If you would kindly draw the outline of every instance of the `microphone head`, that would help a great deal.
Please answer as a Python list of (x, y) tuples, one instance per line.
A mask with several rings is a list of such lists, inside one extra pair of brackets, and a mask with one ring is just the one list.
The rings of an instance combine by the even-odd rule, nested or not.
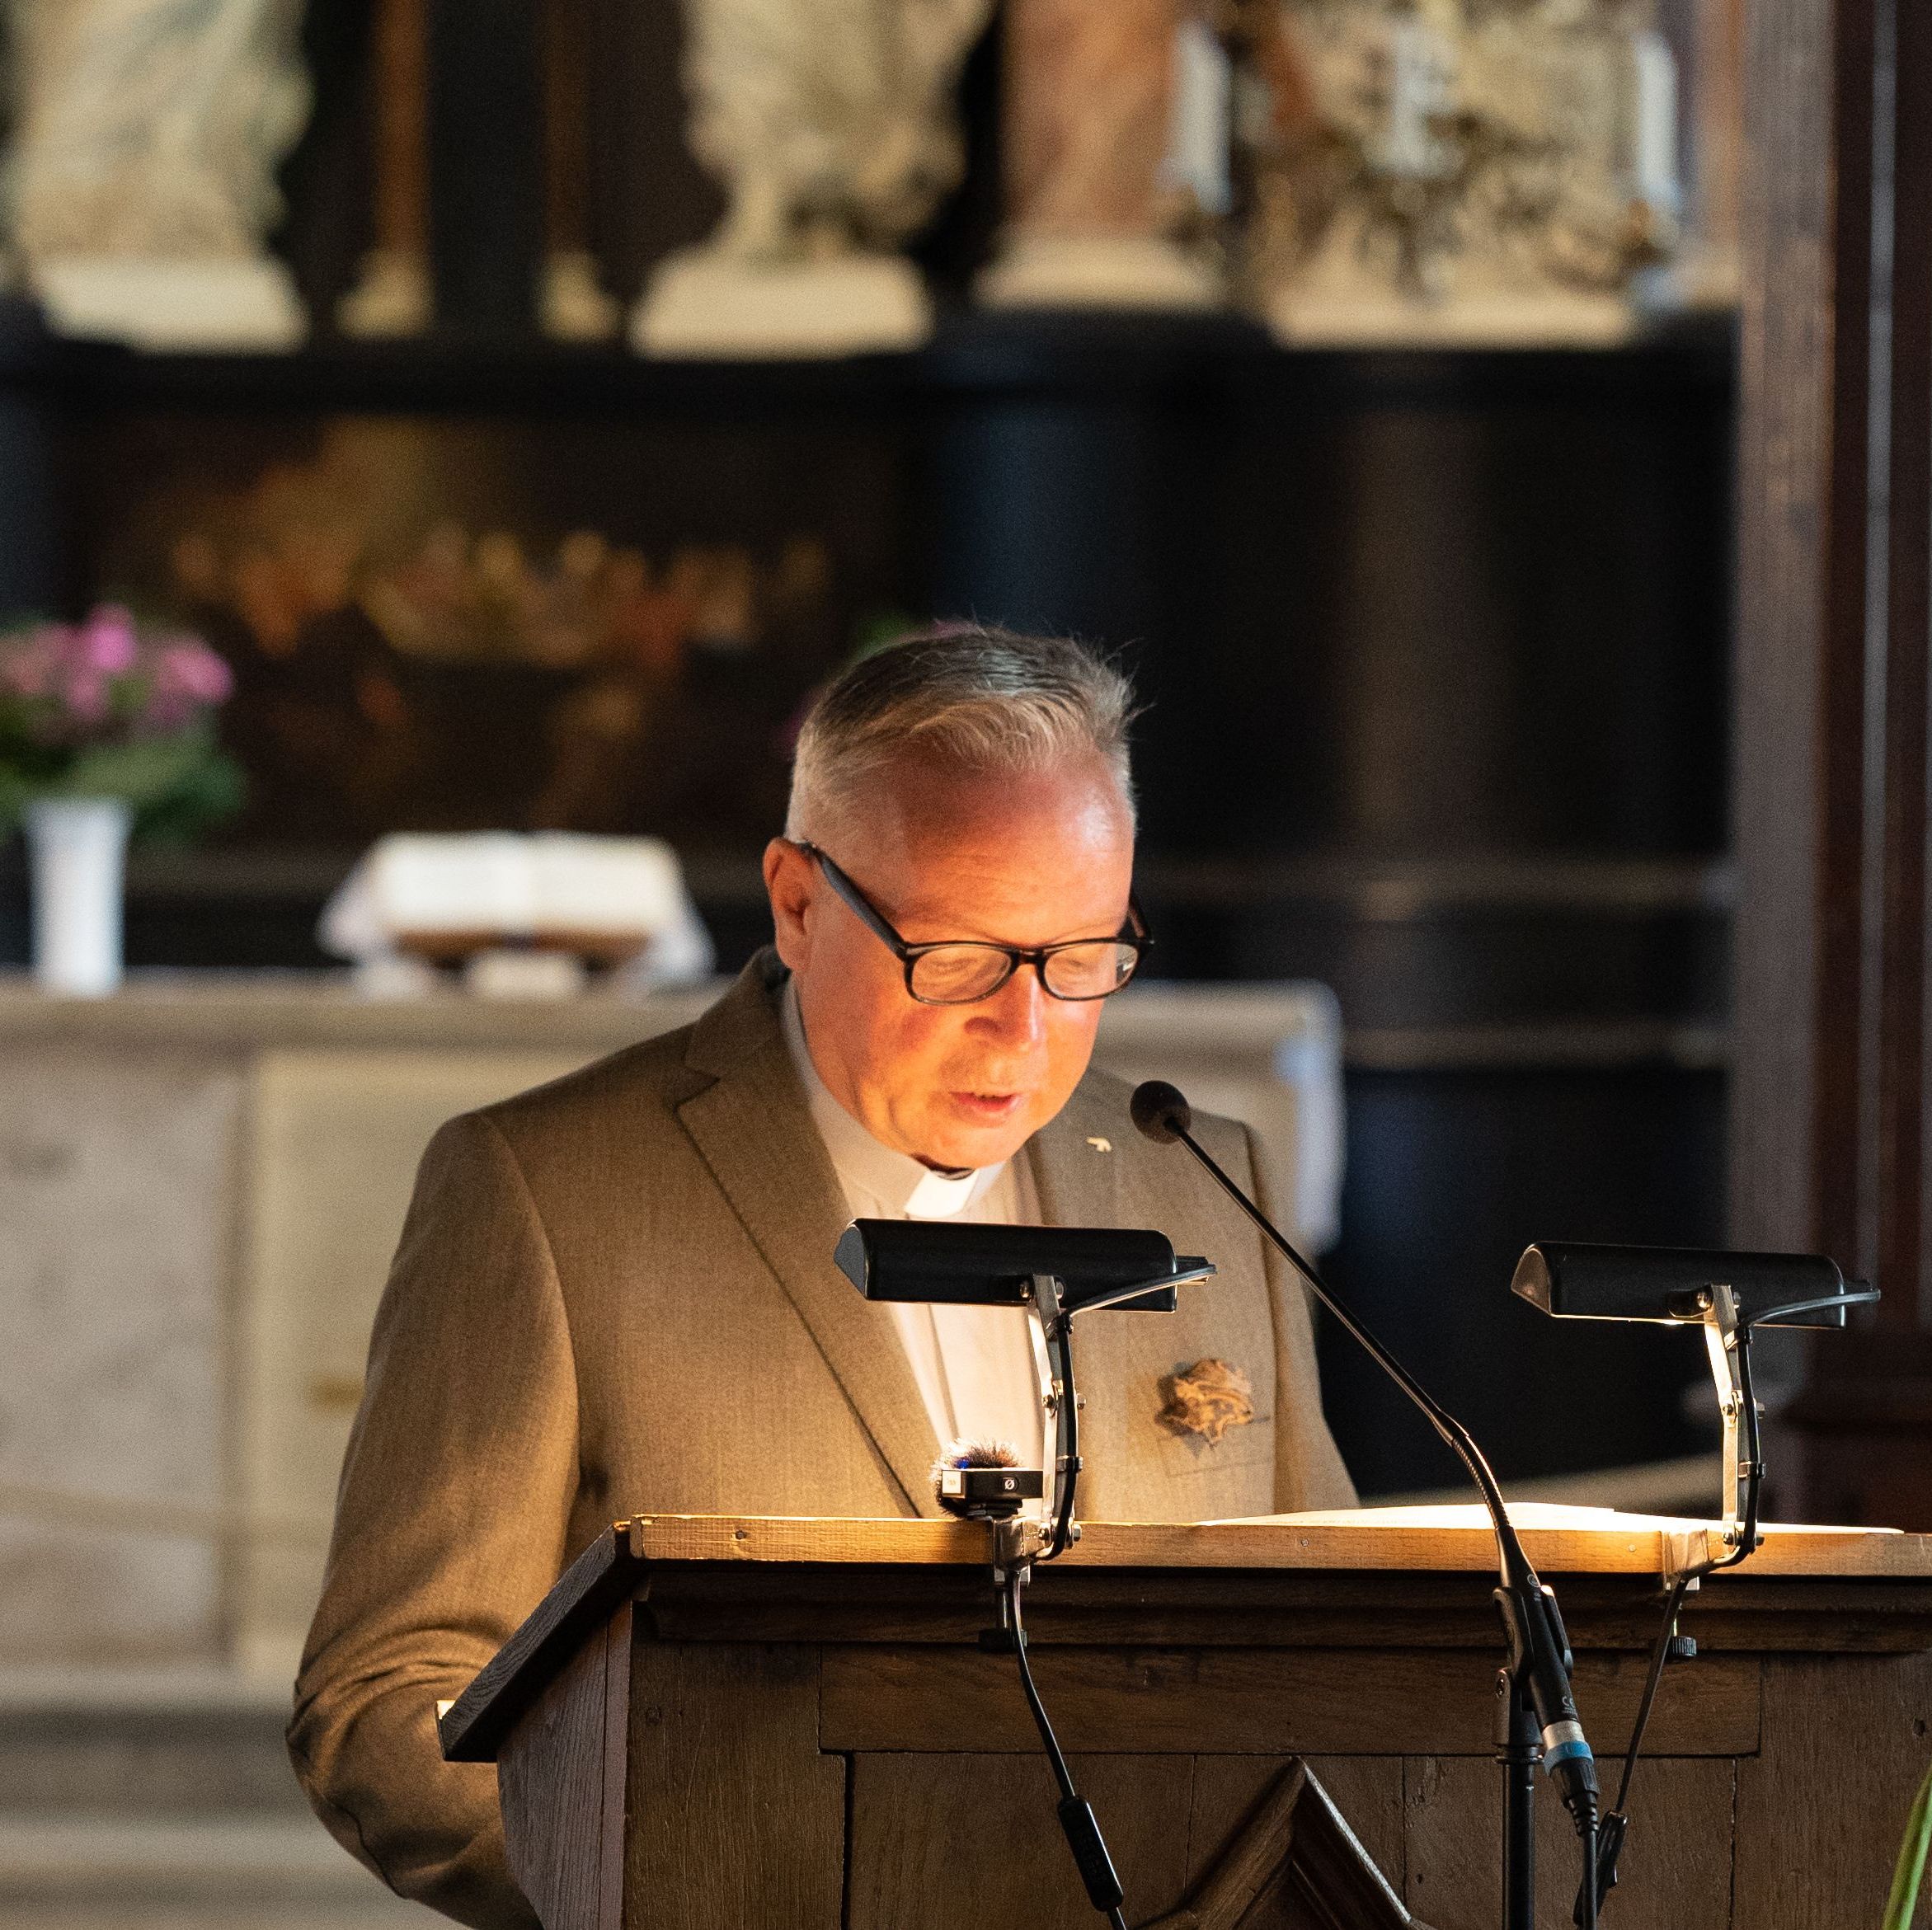
[(1146, 1137), (1157, 1143), (1172, 1143), (1192, 1129), (1192, 1114), (1189, 1104), (1179, 1089), (1165, 1081), (1150, 1080), (1140, 1083), (1132, 1094), (1130, 1110), (1134, 1125)]
[(966, 1438), (954, 1440), (943, 1448), (930, 1471), (936, 1486), (945, 1469), (1017, 1467), (1020, 1465), (1018, 1453), (1013, 1444), (1004, 1439)]
[(990, 1521), (1012, 1519), (1027, 1502), (1044, 1497), (1043, 1471), (1021, 1467), (1017, 1450), (1006, 1441), (962, 1439), (952, 1442), (943, 1449), (930, 1470), (936, 1498), (944, 1510), (963, 1519)]

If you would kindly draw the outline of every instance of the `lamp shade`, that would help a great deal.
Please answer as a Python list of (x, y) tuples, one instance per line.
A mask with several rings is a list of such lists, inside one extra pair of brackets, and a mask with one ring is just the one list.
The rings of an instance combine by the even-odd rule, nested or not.
[[(1698, 1322), (1697, 1296), (1722, 1283), (1732, 1288), (1741, 1320), (1796, 1303), (1845, 1294), (1851, 1290), (1837, 1264), (1826, 1256), (1542, 1242), (1528, 1247), (1518, 1263), (1511, 1284), (1513, 1293), (1556, 1317), (1680, 1324)], [(1842, 1328), (1846, 1322), (1844, 1307), (1826, 1307), (1764, 1323), (1767, 1325)]]

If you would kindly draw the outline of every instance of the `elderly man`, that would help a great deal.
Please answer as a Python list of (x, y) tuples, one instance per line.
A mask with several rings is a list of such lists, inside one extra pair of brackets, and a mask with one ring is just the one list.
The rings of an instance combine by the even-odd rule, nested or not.
[[(1088, 1069), (1103, 999), (1128, 981), (1145, 940), (1131, 901), (1134, 820), (1125, 741), (1131, 694), (1117, 673), (1075, 645), (974, 630), (909, 641), (850, 670), (816, 707), (800, 739), (787, 829), (764, 859), (777, 940), (698, 1023), (444, 1127), (427, 1150), (372, 1343), (367, 1390), (349, 1449), (327, 1579), (298, 1682), (289, 1745), (310, 1799), (337, 1837), (398, 1890), (480, 1927), (534, 1922), (506, 1874), (492, 1770), (440, 1762), (434, 1705), (459, 1693), (581, 1549), (615, 1518), (649, 1510), (883, 1517), (936, 1513), (928, 1469), (953, 1437), (1002, 1437), (1037, 1457), (1045, 1435), (1036, 1324), (1025, 1310), (891, 1307), (862, 1300), (832, 1263), (838, 1234), (856, 1214), (1155, 1227), (1221, 1270), (1173, 1315), (1095, 1317), (1081, 1333), (1084, 1512), (1093, 1518), (1189, 1519), (1349, 1503), (1353, 1493), (1321, 1413), (1306, 1300), (1248, 1225), (1183, 1162), (1159, 1157), (1131, 1129), (1124, 1087)], [(1251, 1383), (1252, 1416), (1214, 1439), (1163, 1419), (1173, 1378), (1206, 1358), (1229, 1363)], [(1208, 1120), (1198, 1129), (1238, 1177), (1259, 1174), (1244, 1129)]]

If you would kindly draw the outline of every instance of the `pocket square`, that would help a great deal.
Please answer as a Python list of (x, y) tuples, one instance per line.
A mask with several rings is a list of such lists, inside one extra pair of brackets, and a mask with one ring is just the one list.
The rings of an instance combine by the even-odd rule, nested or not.
[(1159, 1418), (1178, 1432), (1199, 1434), (1211, 1445), (1218, 1444), (1229, 1428), (1249, 1424), (1254, 1418), (1252, 1383), (1245, 1372), (1233, 1364), (1220, 1358), (1207, 1358), (1167, 1378), (1162, 1383), (1167, 1399)]

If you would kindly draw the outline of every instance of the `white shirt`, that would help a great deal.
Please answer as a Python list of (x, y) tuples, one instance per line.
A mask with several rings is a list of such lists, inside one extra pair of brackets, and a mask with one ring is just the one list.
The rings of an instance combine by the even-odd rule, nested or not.
[[(888, 1303), (933, 1430), (935, 1452), (958, 1439), (999, 1440), (1012, 1445), (1022, 1467), (1045, 1467), (1046, 1364), (1037, 1314), (1024, 1308)], [(952, 1176), (883, 1145), (830, 1093), (811, 1058), (794, 985), (787, 981), (782, 1003), (782, 1028), (810, 1107), (853, 1218), (951, 1219), (997, 1223), (1038, 1223), (1037, 1209), (1024, 1169), (1011, 1161)]]

